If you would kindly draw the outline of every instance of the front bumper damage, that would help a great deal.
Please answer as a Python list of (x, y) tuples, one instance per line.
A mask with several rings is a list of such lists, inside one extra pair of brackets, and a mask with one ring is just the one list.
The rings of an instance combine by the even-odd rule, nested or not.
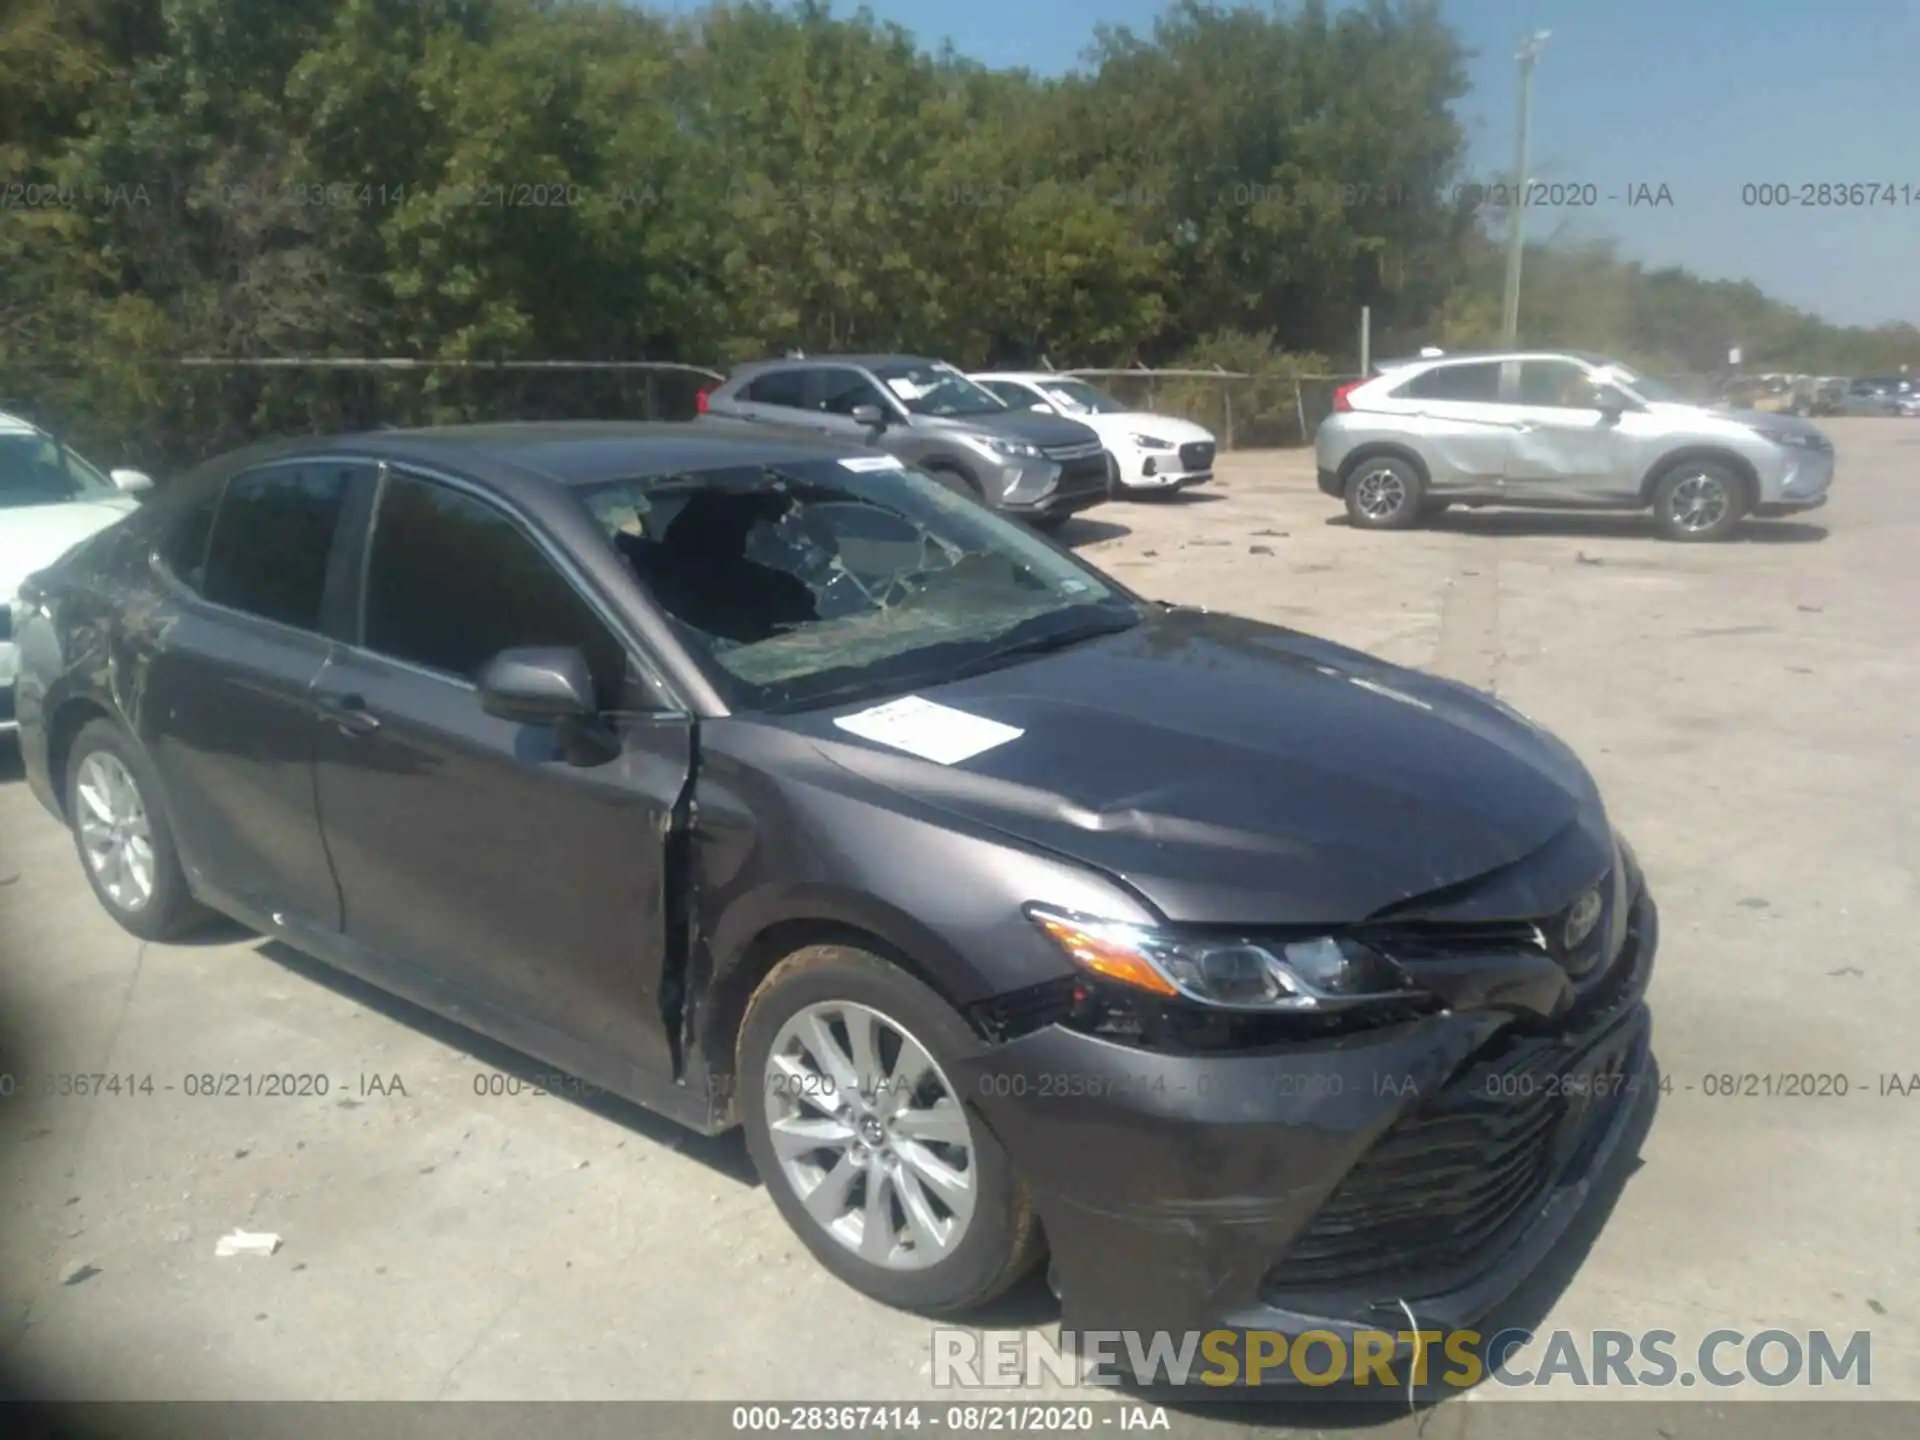
[(1053, 1025), (998, 1046), (979, 1061), (971, 1083), (982, 1112), (1030, 1184), (1050, 1245), (1066, 1331), (1330, 1330), (1351, 1347), (1356, 1330), (1450, 1329), (1474, 1324), (1516, 1289), (1569, 1227), (1656, 1085), (1645, 994), (1657, 947), (1657, 907), (1636, 882), (1618, 956), (1571, 1014), (1556, 1023), (1532, 1023), (1505, 1009), (1451, 1010), (1394, 1027), (1251, 1056), (1166, 1055), (1139, 1050)]

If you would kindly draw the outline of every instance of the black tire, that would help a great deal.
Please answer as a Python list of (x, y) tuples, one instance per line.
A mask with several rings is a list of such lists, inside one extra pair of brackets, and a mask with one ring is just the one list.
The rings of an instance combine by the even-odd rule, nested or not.
[[(789, 1225), (827, 1269), (861, 1293), (893, 1306), (937, 1315), (970, 1310), (997, 1296), (1030, 1272), (1044, 1256), (1045, 1245), (1027, 1188), (984, 1121), (956, 1090), (960, 1062), (985, 1048), (966, 1024), (939, 996), (898, 967), (866, 951), (839, 945), (805, 947), (782, 961), (756, 989), (742, 1021), (735, 1058), (747, 1148), (766, 1187)], [(769, 1120), (768, 1063), (783, 1026), (810, 1006), (836, 1003), (863, 1006), (912, 1035), (946, 1078), (948, 1092), (966, 1116), (971, 1159), (965, 1172), (973, 1178), (973, 1211), (951, 1253), (919, 1269), (890, 1269), (865, 1258), (809, 1214), (775, 1151)], [(854, 1182), (865, 1197), (865, 1177)]]
[(1684, 461), (1665, 472), (1655, 486), (1653, 508), (1656, 523), (1663, 537), (1677, 542), (1700, 543), (1722, 540), (1732, 533), (1751, 507), (1745, 479), (1723, 461)]
[(1422, 502), (1420, 510), (1420, 517), (1423, 522), (1433, 520), (1443, 515), (1451, 509), (1453, 502), (1442, 499), (1427, 499)]
[[(81, 729), (70, 750), (65, 786), (66, 813), (83, 872), (101, 905), (123, 929), (144, 940), (163, 941), (183, 934), (206, 922), (211, 914), (193, 898), (184, 875), (165, 812), (157, 779), (140, 749), (117, 724), (103, 718), (93, 720)], [(82, 778), (92, 772), (87, 762), (94, 756), (109, 757), (131, 781), (144, 819), (152, 884), (144, 900), (135, 901), (110, 889), (91, 856), (87, 836), (89, 822), (100, 819), (95, 803), (82, 791)]]
[(1415, 466), (1403, 459), (1392, 456), (1376, 456), (1361, 461), (1353, 466), (1344, 483), (1346, 507), (1352, 524), (1358, 528), (1380, 530), (1408, 529), (1420, 522), (1424, 505), (1425, 481)]

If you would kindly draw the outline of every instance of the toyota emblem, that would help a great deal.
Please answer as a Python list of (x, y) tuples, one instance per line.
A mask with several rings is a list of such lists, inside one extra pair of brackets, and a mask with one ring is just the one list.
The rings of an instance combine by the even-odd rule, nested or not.
[(1563, 944), (1568, 951), (1574, 951), (1590, 937), (1602, 913), (1603, 903), (1599, 890), (1589, 890), (1580, 896), (1569, 910), (1563, 934)]

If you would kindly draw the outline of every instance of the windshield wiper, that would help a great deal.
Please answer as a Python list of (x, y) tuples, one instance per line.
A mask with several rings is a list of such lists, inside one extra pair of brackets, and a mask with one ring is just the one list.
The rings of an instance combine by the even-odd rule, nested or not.
[(1101, 637), (1133, 628), (1139, 622), (1135, 616), (1113, 616), (1057, 631), (1047, 631), (996, 646), (958, 666), (952, 673), (954, 678), (973, 675), (1001, 667), (1010, 660), (1061, 650)]

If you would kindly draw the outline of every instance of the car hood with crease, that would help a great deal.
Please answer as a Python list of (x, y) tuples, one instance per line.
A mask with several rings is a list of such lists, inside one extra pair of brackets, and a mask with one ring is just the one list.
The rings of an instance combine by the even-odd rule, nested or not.
[[(1248, 925), (1353, 923), (1501, 870), (1574, 835), (1583, 863), (1605, 866), (1611, 831), (1591, 778), (1566, 746), (1504, 705), (1455, 682), (1400, 668), (1299, 633), (1231, 616), (1170, 607), (1129, 630), (993, 671), (916, 691), (921, 697), (1020, 729), (1019, 737), (949, 767), (857, 738), (832, 723), (864, 706), (782, 716), (780, 726), (813, 739), (836, 764), (894, 792), (1105, 872), (1123, 882), (1170, 922)], [(1541, 896), (1542, 907), (1564, 903), (1564, 895)]]

